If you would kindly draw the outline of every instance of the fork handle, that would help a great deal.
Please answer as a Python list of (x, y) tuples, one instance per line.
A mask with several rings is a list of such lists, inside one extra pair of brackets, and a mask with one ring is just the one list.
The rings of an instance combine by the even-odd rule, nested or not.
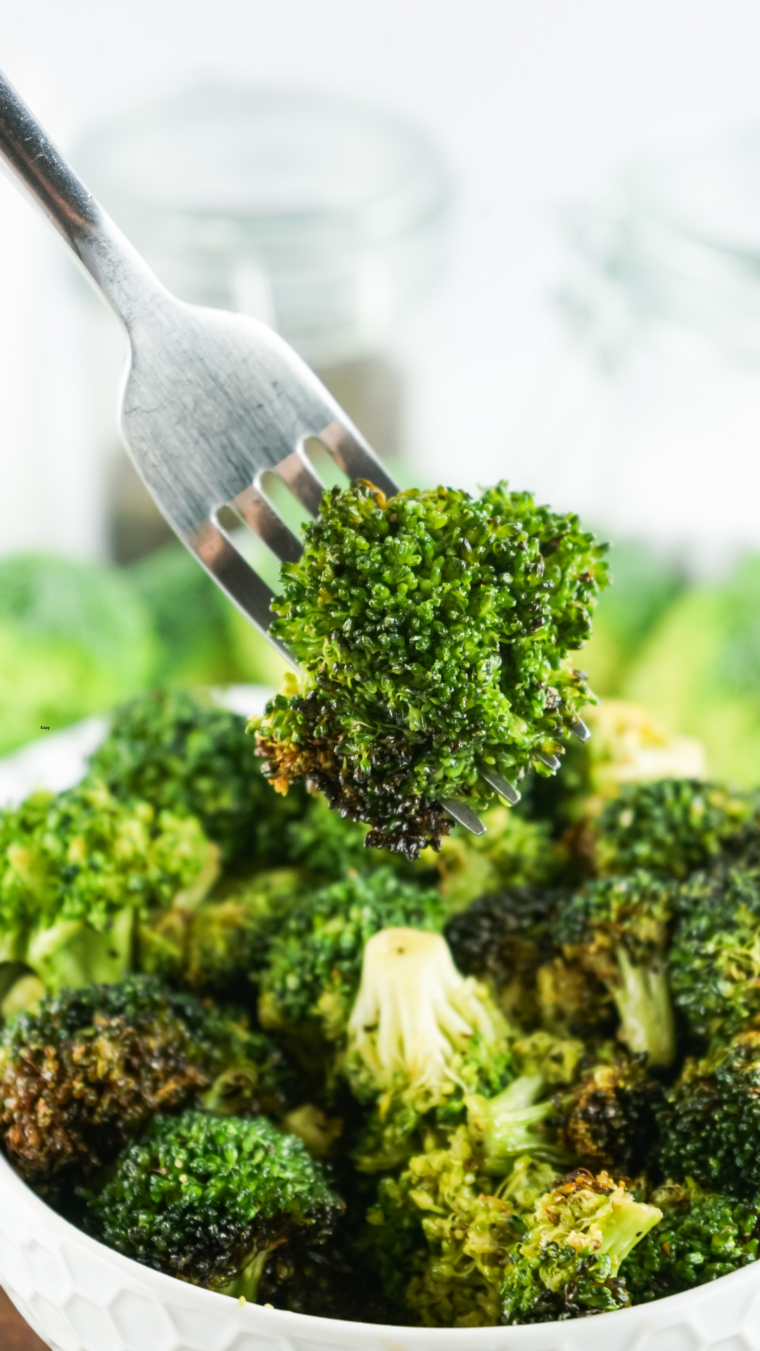
[(67, 163), (8, 80), (0, 70), (0, 157), (20, 186), (63, 237), (80, 264), (129, 329), (140, 314), (160, 297), (169, 295), (144, 261)]

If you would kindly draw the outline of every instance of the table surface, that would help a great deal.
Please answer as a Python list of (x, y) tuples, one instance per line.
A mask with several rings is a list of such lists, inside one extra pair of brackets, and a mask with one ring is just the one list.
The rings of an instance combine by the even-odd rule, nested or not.
[(0, 1287), (0, 1348), (4, 1351), (47, 1351), (45, 1344), (36, 1336), (17, 1312)]

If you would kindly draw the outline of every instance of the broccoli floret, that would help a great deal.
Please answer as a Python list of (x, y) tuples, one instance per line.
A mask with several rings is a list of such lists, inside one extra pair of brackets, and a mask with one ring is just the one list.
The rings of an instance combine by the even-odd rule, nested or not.
[(660, 1133), (659, 1157), (663, 1175), (679, 1182), (691, 1177), (704, 1188), (719, 1191), (743, 1201), (754, 1200), (760, 1190), (760, 1156), (757, 1145), (760, 1134), (760, 1033), (746, 1032), (700, 1061), (687, 1060), (680, 1078), (666, 1095), (665, 1103), (658, 1114)]
[[(436, 864), (441, 878), (441, 889), (454, 913), (460, 911), (478, 898), (508, 889), (542, 887), (551, 882), (560, 864), (550, 837), (549, 822), (527, 820), (508, 807), (496, 806), (479, 813), (486, 829), (484, 834), (476, 836), (458, 826), (442, 841)], [(433, 850), (426, 850), (421, 859), (432, 864), (437, 857)]]
[(554, 933), (558, 910), (565, 897), (564, 893), (532, 887), (515, 887), (499, 893), (483, 895), (465, 911), (455, 915), (446, 923), (445, 934), (458, 968), (467, 975), (473, 975), (489, 984), (499, 1005), (508, 1016), (515, 1016), (523, 1026), (536, 1026), (541, 1020), (537, 975), (539, 967), (552, 959), (555, 949)]
[(272, 940), (266, 968), (261, 975), (259, 1010), (262, 1025), (272, 1028), (296, 1028), (308, 1023), (319, 1025), (329, 1042), (342, 1038), (360, 980), (365, 946), (372, 936), (391, 926), (413, 926), (420, 929), (441, 930), (447, 910), (438, 892), (402, 879), (388, 866), (371, 873), (356, 876), (320, 889), (302, 899)]
[(692, 1032), (699, 1036), (726, 1040), (746, 1026), (756, 1024), (760, 1018), (760, 868), (755, 858), (749, 856), (734, 863), (725, 862), (708, 871), (696, 873), (680, 887), (676, 897), (678, 916), (669, 957), (670, 978), (675, 1005), (685, 1014)]
[(657, 1141), (656, 1109), (661, 1105), (663, 1090), (659, 1082), (648, 1076), (645, 1054), (626, 1059), (616, 1055), (606, 1063), (599, 1063), (582, 1075), (580, 1081), (554, 1098), (559, 1128), (559, 1146), (591, 1168), (613, 1169), (618, 1174), (634, 1177), (644, 1168)]
[(695, 869), (705, 866), (731, 841), (739, 840), (755, 809), (748, 795), (735, 794), (723, 787), (690, 779), (665, 779), (654, 783), (622, 786), (618, 797), (606, 805), (599, 819), (598, 862), (601, 872), (626, 874), (639, 867), (661, 875), (682, 878)]
[(659, 1225), (646, 1235), (621, 1265), (620, 1274), (624, 1279), (633, 1305), (645, 1303), (701, 1285), (741, 1268), (757, 1260), (760, 1229), (760, 1210), (756, 1202), (739, 1202), (724, 1195), (703, 1192), (691, 1181), (684, 1185), (668, 1183), (653, 1192), (652, 1202), (662, 1210), (663, 1218)]
[(116, 800), (102, 783), (90, 781), (57, 796), (38, 793), (0, 816), (0, 960), (20, 962), (32, 970), (48, 991), (119, 980), (132, 968), (135, 927), (138, 918), (166, 908), (177, 894), (210, 886), (218, 870), (218, 854), (195, 818), (159, 812), (147, 802)]
[(442, 803), (453, 795), (486, 807), (496, 796), (481, 774), (486, 766), (514, 781), (532, 765), (545, 772), (539, 754), (560, 753), (589, 693), (583, 675), (573, 669), (567, 653), (581, 646), (590, 634), (590, 611), (606, 579), (605, 548), (581, 530), (576, 516), (551, 513), (526, 493), (509, 493), (504, 483), (486, 491), (478, 501), (454, 489), (408, 490), (388, 499), (371, 484), (361, 480), (345, 490), (325, 493), (318, 520), (306, 527), (304, 552), (299, 562), (282, 566), (283, 589), (273, 629), (302, 665), (299, 681), (290, 678), (255, 729), (270, 779), (282, 793), (296, 780), (311, 778), (340, 812), (371, 827), (367, 842), (415, 856), (422, 845), (437, 845), (450, 828)]
[(527, 1236), (509, 1253), (501, 1293), (502, 1321), (507, 1324), (522, 1324), (581, 1317), (625, 1307), (630, 1303), (624, 1282), (618, 1275), (622, 1261), (662, 1218), (662, 1212), (655, 1206), (637, 1202), (623, 1182), (616, 1182), (604, 1171), (595, 1176), (584, 1169), (578, 1169), (539, 1199), (526, 1221)]
[(609, 988), (620, 1018), (619, 1036), (633, 1053), (647, 1052), (652, 1064), (667, 1066), (675, 1059), (675, 1032), (666, 961), (670, 922), (674, 904), (673, 883), (640, 869), (623, 878), (607, 878), (589, 882), (577, 892), (559, 914), (556, 939), (564, 945), (565, 955), (585, 967)]
[(220, 845), (224, 862), (254, 857), (261, 867), (286, 862), (285, 832), (288, 822), (303, 810), (305, 798), (301, 788), (290, 801), (272, 796), (245, 736), (245, 718), (214, 706), (201, 694), (180, 690), (156, 690), (139, 697), (117, 711), (109, 736), (91, 759), (91, 773), (105, 781), (113, 793), (120, 798), (137, 797), (171, 813), (197, 816), (209, 837)]
[(94, 986), (44, 999), (35, 1013), (20, 1016), (4, 1029), (0, 1043), (0, 1117), (7, 1154), (20, 1173), (39, 1185), (66, 1171), (85, 1174), (115, 1158), (125, 1141), (138, 1134), (153, 1113), (176, 1111), (202, 1102), (211, 1112), (284, 1110), (289, 1076), (281, 1055), (264, 1034), (251, 1032), (244, 1022), (200, 1004), (193, 996), (165, 992), (157, 982), (139, 976), (116, 985)]
[(345, 1206), (329, 1187), (323, 1168), (308, 1155), (300, 1139), (281, 1134), (265, 1119), (219, 1119), (187, 1110), (177, 1119), (154, 1117), (140, 1142), (124, 1149), (111, 1176), (100, 1189), (85, 1192), (91, 1225), (99, 1238), (109, 1246), (150, 1267), (193, 1284), (252, 1301), (273, 1302), (279, 1285), (287, 1286), (303, 1253), (326, 1242)]

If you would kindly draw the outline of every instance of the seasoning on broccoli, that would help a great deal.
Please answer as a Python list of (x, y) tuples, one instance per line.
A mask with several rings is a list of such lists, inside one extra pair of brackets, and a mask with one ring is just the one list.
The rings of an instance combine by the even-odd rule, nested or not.
[(654, 873), (681, 878), (715, 858), (728, 842), (739, 840), (755, 809), (748, 795), (732, 794), (727, 788), (690, 779), (664, 779), (650, 784), (624, 785), (618, 797), (606, 805), (599, 820), (598, 863), (603, 872), (624, 874), (641, 867)]
[(595, 1176), (584, 1169), (578, 1169), (539, 1199), (533, 1212), (526, 1217), (527, 1235), (509, 1254), (501, 1291), (502, 1321), (507, 1324), (522, 1324), (587, 1316), (628, 1306), (630, 1302), (624, 1281), (618, 1275), (622, 1261), (661, 1219), (663, 1213), (655, 1206), (638, 1202), (623, 1182), (616, 1182), (604, 1171)]
[(368, 481), (325, 495), (318, 520), (306, 527), (304, 552), (299, 562), (282, 566), (283, 594), (275, 603), (274, 634), (286, 643), (302, 667), (298, 682), (291, 676), (255, 729), (268, 776), (279, 792), (307, 777), (341, 813), (370, 826), (367, 841), (414, 857), (423, 845), (438, 845), (451, 826), (443, 805), (452, 796), (485, 808), (496, 796), (482, 776), (487, 769), (515, 782), (532, 766), (547, 773), (541, 756), (559, 754), (589, 695), (584, 675), (573, 669), (568, 653), (581, 647), (591, 632), (590, 612), (606, 580), (605, 547), (580, 528), (577, 516), (556, 514), (500, 483), (476, 500), (455, 489), (409, 490), (388, 499)]
[(195, 818), (159, 812), (146, 801), (118, 801), (101, 782), (90, 781), (56, 796), (37, 792), (18, 808), (0, 814), (0, 924), (3, 960), (22, 962), (36, 974), (48, 991), (119, 980), (132, 968), (135, 926), (138, 918), (167, 907), (179, 892), (210, 886), (218, 871), (218, 853)]
[(399, 926), (441, 930), (447, 910), (438, 893), (401, 878), (388, 866), (371, 873), (348, 878), (304, 896), (271, 941), (267, 965), (261, 975), (259, 1013), (263, 1025), (273, 1029), (302, 1027), (310, 1022), (319, 1026), (329, 1042), (342, 1038), (360, 981), (365, 945), (377, 931)]
[(37, 1012), (19, 1017), (4, 1029), (0, 1043), (0, 1119), (6, 1151), (17, 1170), (39, 1185), (67, 1170), (86, 1173), (113, 1159), (126, 1141), (139, 1133), (153, 1113), (174, 1111), (203, 1102), (212, 1111), (283, 1111), (288, 1077), (281, 1055), (265, 1035), (252, 1032), (233, 1016), (202, 1005), (192, 996), (166, 992), (156, 981), (135, 976), (120, 984), (93, 986), (43, 1000)]
[(559, 914), (556, 939), (564, 945), (566, 955), (592, 972), (611, 991), (620, 1019), (619, 1036), (633, 1053), (647, 1052), (652, 1064), (668, 1066), (675, 1057), (675, 1032), (666, 965), (668, 927), (673, 911), (673, 884), (639, 868), (628, 876), (605, 878), (585, 884)]
[(760, 1154), (757, 1149), (760, 1136), (760, 1032), (748, 1032), (699, 1061), (688, 1060), (679, 1079), (666, 1095), (666, 1100), (658, 1115), (660, 1131), (659, 1161), (664, 1175), (680, 1183), (691, 1177), (703, 1188), (721, 1192), (742, 1201), (753, 1201), (760, 1192)]
[(193, 1284), (250, 1301), (274, 1302), (278, 1290), (294, 1275), (301, 1255), (327, 1241), (345, 1206), (330, 1189), (322, 1166), (310, 1158), (299, 1138), (280, 1134), (266, 1119), (215, 1118), (187, 1110), (178, 1119), (155, 1117), (140, 1141), (122, 1151), (113, 1174), (100, 1189), (84, 1193), (94, 1231), (106, 1244), (143, 1264)]
[(590, 1168), (612, 1169), (618, 1174), (634, 1177), (644, 1169), (657, 1141), (656, 1110), (661, 1104), (663, 1090), (660, 1083), (647, 1075), (645, 1054), (628, 1059), (616, 1055), (613, 1059), (593, 1065), (570, 1089), (556, 1094), (554, 1102), (559, 1120), (559, 1144), (569, 1155), (581, 1160)]
[(740, 1202), (721, 1194), (701, 1191), (692, 1181), (683, 1185), (670, 1182), (653, 1192), (652, 1202), (662, 1210), (663, 1218), (659, 1225), (645, 1236), (621, 1265), (620, 1274), (624, 1279), (633, 1305), (645, 1303), (702, 1285), (743, 1267), (757, 1260), (760, 1229), (760, 1210), (756, 1201)]
[(137, 797), (173, 814), (197, 816), (208, 836), (220, 846), (224, 862), (255, 857), (262, 867), (286, 861), (284, 838), (288, 821), (302, 810), (305, 796), (301, 790), (289, 802), (273, 797), (262, 776), (261, 769), (245, 737), (245, 718), (214, 706), (202, 694), (173, 689), (152, 691), (135, 699), (117, 711), (109, 736), (90, 760), (91, 774), (105, 781), (114, 795), (121, 798)]
[(740, 1030), (760, 1023), (760, 868), (755, 857), (748, 856), (734, 863), (727, 861), (709, 871), (694, 873), (679, 890), (675, 901), (679, 914), (669, 955), (670, 978), (675, 1005), (685, 1014), (693, 1034), (724, 1041)]

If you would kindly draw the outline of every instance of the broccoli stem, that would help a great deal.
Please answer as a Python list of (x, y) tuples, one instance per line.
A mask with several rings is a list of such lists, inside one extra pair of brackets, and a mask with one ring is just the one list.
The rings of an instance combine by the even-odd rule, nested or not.
[(672, 1064), (676, 1052), (674, 1019), (668, 979), (664, 963), (656, 961), (643, 966), (633, 962), (625, 948), (620, 946), (616, 954), (620, 980), (611, 990), (621, 1021), (622, 1038), (633, 1053), (646, 1052), (652, 1065), (668, 1066)]
[(535, 1127), (545, 1120), (552, 1110), (551, 1101), (535, 1102), (545, 1086), (542, 1075), (523, 1075), (494, 1098), (488, 1099), (478, 1094), (467, 1096), (464, 1100), (468, 1115), (468, 1130), (473, 1143), (483, 1151), (483, 1166), (486, 1171), (500, 1175), (509, 1171), (515, 1156), (528, 1153), (537, 1156), (553, 1152), (546, 1139), (536, 1132)]
[(616, 1276), (621, 1264), (637, 1244), (662, 1218), (662, 1211), (655, 1206), (641, 1203), (631, 1203), (630, 1197), (626, 1196), (623, 1200), (612, 1200), (612, 1213), (601, 1226), (602, 1237), (600, 1247), (594, 1251), (597, 1256), (609, 1256), (612, 1263), (612, 1275)]
[(91, 984), (113, 984), (123, 980), (132, 967), (135, 914), (133, 906), (126, 906), (115, 914), (103, 930), (96, 929), (82, 919), (61, 919), (50, 925), (41, 925), (31, 934), (24, 960), (52, 994), (65, 988), (78, 989)]
[(219, 1293), (238, 1299), (243, 1298), (246, 1302), (257, 1303), (258, 1289), (266, 1262), (273, 1249), (268, 1246), (255, 1253), (235, 1278), (226, 1285), (220, 1288)]

